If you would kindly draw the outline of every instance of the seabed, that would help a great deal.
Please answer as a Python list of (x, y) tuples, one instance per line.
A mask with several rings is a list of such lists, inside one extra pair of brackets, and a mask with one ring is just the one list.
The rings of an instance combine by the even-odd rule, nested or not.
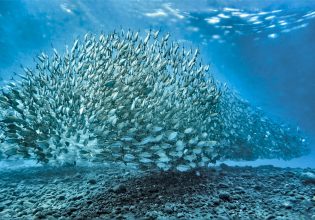
[(279, 168), (271, 166), (247, 167), (230, 166), (222, 164), (218, 166), (182, 172), (140, 172), (136, 170), (130, 170), (117, 166), (87, 166), (49, 167), (45, 166), (0, 170), (0, 219), (117, 219), (269, 219), (315, 219), (315, 169), (289, 168)]

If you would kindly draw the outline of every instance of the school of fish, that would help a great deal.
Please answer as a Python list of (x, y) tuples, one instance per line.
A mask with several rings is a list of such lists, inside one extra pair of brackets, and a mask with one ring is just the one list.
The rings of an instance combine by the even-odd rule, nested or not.
[(178, 43), (169, 40), (170, 34), (160, 36), (159, 31), (150, 31), (141, 39), (139, 32), (119, 30), (106, 35), (102, 34), (98, 36), (86, 34), (82, 40), (77, 39), (71, 48), (67, 48), (62, 55), (55, 48), (51, 56), (42, 53), (37, 57), (34, 69), (24, 67), (25, 72), (8, 83), (6, 88), (2, 88), (0, 96), (0, 158), (19, 157), (34, 159), (43, 163), (61, 164), (79, 161), (104, 162), (116, 162), (145, 169), (177, 170), (184, 171), (226, 159), (239, 160), (253, 160), (259, 158), (281, 158), (288, 159), (300, 156), (308, 152), (306, 142), (297, 129), (273, 122), (259, 110), (240, 98), (225, 86), (216, 81), (209, 72), (209, 65), (202, 65), (199, 50), (186, 49)]

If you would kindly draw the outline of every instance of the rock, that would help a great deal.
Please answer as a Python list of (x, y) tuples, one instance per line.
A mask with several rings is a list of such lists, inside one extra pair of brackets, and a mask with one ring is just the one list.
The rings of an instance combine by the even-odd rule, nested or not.
[(242, 194), (246, 192), (244, 188), (240, 186), (236, 187), (235, 190), (236, 190), (238, 194)]
[(164, 206), (164, 212), (170, 214), (172, 214), (174, 212), (173, 205), (170, 203), (166, 203)]
[(236, 209), (238, 207), (234, 204), (230, 204), (226, 207), (228, 207), (228, 209)]
[(18, 212), (17, 216), (20, 217), (21, 217), (27, 214), (26, 211), (20, 211), (22, 212)]
[(219, 215), (218, 217), (217, 215), (217, 219), (222, 220), (228, 220), (231, 218), (227, 218), (229, 217), (223, 215)]
[(229, 188), (229, 186), (227, 184), (223, 183), (219, 183), (218, 188)]
[(292, 209), (292, 204), (290, 202), (286, 201), (281, 205), (285, 208), (288, 209)]
[(46, 216), (42, 213), (41, 212), (37, 212), (35, 215), (36, 218), (39, 219), (45, 219)]
[(91, 179), (87, 182), (92, 185), (93, 185), (97, 183), (98, 182), (94, 179)]
[(82, 175), (81, 174), (77, 174), (73, 177), (76, 178), (80, 178), (78, 179), (82, 178)]
[(68, 214), (70, 215), (74, 212), (78, 210), (77, 209), (76, 207), (70, 207), (68, 210)]
[(26, 200), (23, 204), (24, 207), (31, 208), (33, 207), (33, 203), (31, 203), (27, 201)]
[(39, 212), (43, 211), (43, 208), (41, 207), (37, 207), (37, 208), (33, 210), (33, 214), (39, 213)]
[(295, 195), (295, 193), (291, 191), (289, 191), (285, 194), (292, 197), (296, 196)]
[(60, 195), (58, 198), (58, 200), (65, 200), (65, 196), (64, 195)]
[(112, 213), (118, 215), (116, 214), (121, 214), (122, 210), (120, 207), (115, 207), (117, 208), (113, 210)]
[(224, 201), (230, 201), (231, 199), (230, 195), (226, 192), (222, 192), (219, 194), (219, 198)]
[(312, 172), (305, 172), (301, 174), (300, 177), (303, 182), (307, 184), (315, 184), (315, 174)]
[(129, 211), (135, 210), (136, 206), (135, 205), (131, 205), (129, 208)]
[(127, 192), (127, 190), (126, 186), (122, 184), (119, 184), (115, 186), (110, 190), (118, 194), (119, 193), (123, 193)]
[(11, 200), (7, 200), (4, 202), (2, 203), (6, 206), (8, 206), (12, 205), (12, 201)]
[(271, 220), (276, 218), (276, 216), (272, 215), (268, 215), (266, 218), (266, 220)]
[(258, 184), (254, 186), (254, 189), (259, 191), (260, 190), (263, 188), (261, 185)]
[(146, 219), (151, 220), (156, 219), (160, 216), (159, 212), (155, 211), (150, 211), (145, 214)]
[(281, 193), (281, 190), (279, 189), (274, 189), (271, 191), (275, 194)]
[(216, 198), (216, 199), (213, 200), (213, 205), (216, 206), (220, 205), (220, 200)]
[(184, 213), (181, 212), (177, 214), (177, 218), (181, 218), (184, 217)]
[(79, 196), (75, 196), (70, 199), (73, 201), (79, 201), (84, 197), (81, 195), (77, 195)]

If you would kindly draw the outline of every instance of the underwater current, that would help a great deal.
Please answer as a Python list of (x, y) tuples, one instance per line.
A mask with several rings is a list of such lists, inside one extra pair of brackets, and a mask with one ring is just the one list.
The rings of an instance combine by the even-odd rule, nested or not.
[(315, 13), (315, 1), (301, 0), (228, 0), (224, 1), (214, 0), (85, 0), (50, 0), (1, 0), (0, 8), (0, 219), (315, 219)]

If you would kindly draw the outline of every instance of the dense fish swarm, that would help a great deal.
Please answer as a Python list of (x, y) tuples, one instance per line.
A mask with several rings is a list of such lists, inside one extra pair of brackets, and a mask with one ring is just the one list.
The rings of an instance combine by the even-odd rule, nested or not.
[(138, 32), (122, 32), (96, 36), (87, 34), (82, 42), (76, 40), (72, 48), (61, 55), (54, 49), (53, 55), (39, 54), (35, 69), (24, 68), (25, 74), (19, 75), (20, 79), (11, 81), (0, 95), (1, 127), (0, 135), (2, 140), (0, 151), (2, 157), (19, 156), (36, 159), (40, 162), (61, 163), (70, 163), (83, 160), (98, 162), (116, 161), (143, 168), (159, 168), (163, 170), (176, 169), (182, 171), (199, 166), (204, 166), (219, 159), (290, 158), (305, 154), (305, 140), (293, 129), (274, 123), (260, 112), (236, 96), (224, 86), (216, 82), (208, 71), (209, 67), (200, 63), (199, 50), (186, 50), (177, 43), (169, 41), (169, 34), (160, 37), (158, 32), (149, 32), (144, 38), (140, 38)]

